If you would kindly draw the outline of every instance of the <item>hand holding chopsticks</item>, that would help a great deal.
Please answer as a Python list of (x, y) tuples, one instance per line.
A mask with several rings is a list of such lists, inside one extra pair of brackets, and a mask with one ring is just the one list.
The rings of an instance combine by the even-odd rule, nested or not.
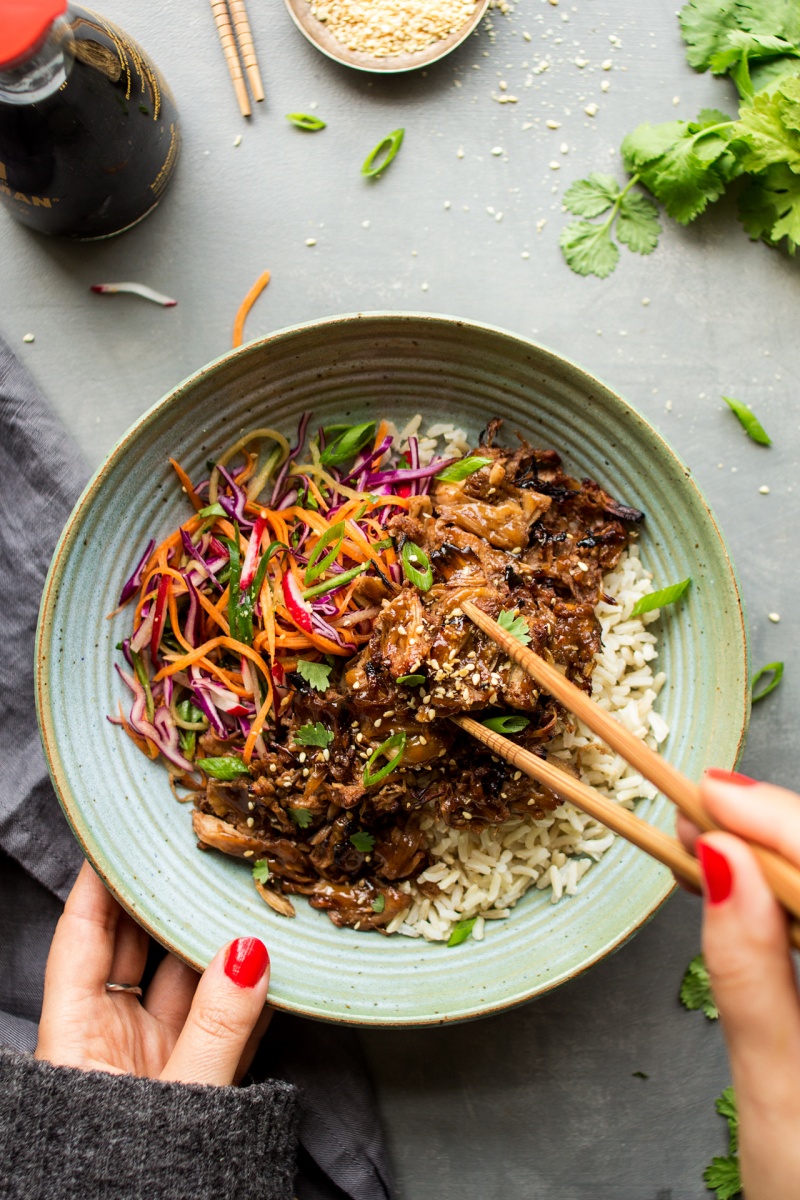
[[(671, 800), (685, 816), (703, 831), (719, 829), (702, 804), (699, 788), (597, 704), (558, 670), (517, 640), (471, 601), (462, 603), (463, 611), (514, 661), (543, 688), (576, 716), (613, 750), (624, 758)], [(556, 791), (696, 885), (700, 882), (697, 864), (679, 843), (603, 797), (564, 771), (531, 754), (468, 718), (457, 718), (457, 723), (482, 741), (497, 754)], [(796, 918), (800, 917), (800, 870), (774, 851), (751, 843), (751, 848), (771, 889), (786, 909)], [(800, 926), (793, 920), (791, 930), (792, 943), (800, 949)]]

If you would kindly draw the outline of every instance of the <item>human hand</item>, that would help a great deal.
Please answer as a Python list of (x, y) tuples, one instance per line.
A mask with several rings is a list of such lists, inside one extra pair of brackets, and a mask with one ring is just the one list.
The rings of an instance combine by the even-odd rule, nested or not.
[(217, 1085), (236, 1083), (247, 1070), (272, 1013), (265, 1006), (269, 977), (269, 958), (264, 944), (255, 938), (240, 938), (220, 950), (202, 976), (170, 954), (160, 964), (142, 1001), (130, 993), (105, 991), (106, 981), (139, 984), (145, 967), (149, 941), (147, 933), (118, 905), (88, 863), (84, 863), (56, 928), (48, 959), (36, 1057), (60, 1065), (120, 1074), (127, 1073), (168, 1081)]
[(800, 998), (791, 956), (786, 913), (773, 896), (750, 849), (736, 834), (780, 852), (783, 857), (800, 867), (800, 797), (788, 790), (757, 782), (737, 773), (711, 770), (701, 784), (701, 799), (710, 816), (728, 832), (703, 833), (683, 818), (678, 819), (678, 832), (686, 847), (698, 855), (704, 879), (703, 950), (728, 1049), (738, 1110), (741, 1177), (746, 1200), (785, 1200), (800, 1193)]

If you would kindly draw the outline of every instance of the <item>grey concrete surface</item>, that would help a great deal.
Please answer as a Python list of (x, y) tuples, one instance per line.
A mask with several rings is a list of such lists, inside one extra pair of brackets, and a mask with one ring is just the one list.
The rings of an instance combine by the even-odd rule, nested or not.
[[(687, 230), (667, 222), (658, 250), (646, 260), (624, 252), (616, 273), (605, 282), (572, 276), (558, 251), (563, 189), (591, 170), (619, 171), (619, 141), (638, 121), (690, 117), (704, 104), (735, 109), (730, 85), (692, 72), (684, 62), (673, 0), (520, 1), (435, 68), (404, 78), (374, 80), (331, 64), (301, 39), (279, 0), (250, 0), (249, 8), (268, 96), (248, 124), (239, 118), (208, 6), (199, 0), (170, 5), (104, 0), (102, 11), (140, 40), (162, 67), (181, 105), (186, 143), (173, 192), (141, 227), (118, 239), (90, 246), (47, 241), (0, 217), (0, 326), (96, 465), (132, 420), (184, 376), (227, 348), (236, 306), (258, 273), (268, 266), (274, 278), (247, 323), (249, 337), (330, 313), (380, 308), (444, 312), (491, 322), (540, 340), (603, 378), (652, 419), (687, 462), (721, 520), (745, 588), (755, 664), (783, 658), (788, 670), (782, 689), (755, 710), (744, 769), (791, 785), (795, 774), (795, 717), (800, 699), (796, 611), (798, 498), (798, 265), (786, 256), (746, 240), (727, 201)], [(676, 1003), (681, 971), (700, 943), (697, 903), (679, 895), (633, 942), (581, 979), (525, 1009), (456, 1029), (364, 1034), (404, 1200), (702, 1200), (702, 1168), (726, 1141), (712, 1102), (728, 1078), (719, 1029)], [(90, 282), (138, 278), (178, 298), (178, 308), (164, 311), (128, 297), (94, 297)], [(360, 163), (379, 137), (402, 124), (406, 141), (391, 170), (374, 184), (359, 178)], [(724, 393), (752, 404), (775, 441), (768, 451), (748, 442), (721, 401)], [(329, 123), (321, 134), (305, 135), (287, 124), (283, 113), (312, 107)], [(502, 106), (492, 94), (518, 97)]]

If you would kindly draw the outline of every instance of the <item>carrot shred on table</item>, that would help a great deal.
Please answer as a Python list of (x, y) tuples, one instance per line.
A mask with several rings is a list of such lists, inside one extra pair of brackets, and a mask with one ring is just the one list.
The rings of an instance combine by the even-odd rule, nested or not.
[(238, 310), (234, 321), (232, 345), (235, 349), (242, 344), (244, 325), (248, 314), (261, 293), (270, 281), (271, 273), (267, 269), (258, 278), (247, 293)]

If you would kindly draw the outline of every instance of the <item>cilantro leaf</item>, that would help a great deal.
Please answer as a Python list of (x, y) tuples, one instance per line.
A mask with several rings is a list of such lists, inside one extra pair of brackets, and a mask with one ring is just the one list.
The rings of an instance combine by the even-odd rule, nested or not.
[(747, 434), (750, 438), (759, 444), (767, 446), (772, 444), (771, 439), (751, 410), (738, 400), (724, 396), (722, 398), (734, 413)]
[(585, 179), (577, 181), (568, 188), (563, 198), (563, 206), (574, 215), (592, 218), (600, 215), (608, 210), (616, 201), (620, 193), (620, 189), (615, 177), (594, 172)]
[(253, 879), (262, 885), (266, 883), (270, 875), (270, 869), (266, 859), (256, 860), (253, 865), (252, 872)]
[(381, 892), (373, 901), (371, 906), (373, 911), (377, 914), (382, 913), (385, 909), (385, 897)]
[(772, 164), (784, 163), (796, 172), (800, 172), (800, 77), (783, 80), (773, 92), (756, 94), (749, 105), (742, 105), (733, 135), (738, 139), (740, 160), (744, 170), (753, 173), (761, 172)]
[(296, 744), (307, 746), (327, 747), (333, 740), (334, 734), (323, 726), (321, 722), (307, 723), (293, 734), (293, 739)]
[(800, 242), (800, 176), (794, 173), (786, 164), (780, 163), (771, 166), (764, 172), (751, 178), (738, 200), (739, 216), (746, 231), (752, 240), (764, 240), (767, 244), (776, 245), (786, 236), (788, 252), (793, 253)]
[(373, 849), (375, 842), (373, 835), (363, 831), (359, 831), (350, 836), (350, 842), (360, 853), (368, 853)]
[(312, 819), (312, 814), (309, 809), (305, 808), (292, 807), (287, 809), (288, 815), (299, 828), (304, 829), (310, 826)]
[(724, 47), (716, 51), (710, 58), (710, 67), (713, 74), (724, 74), (730, 72), (732, 68), (745, 61), (749, 62), (751, 58), (766, 58), (796, 54), (796, 47), (790, 42), (776, 36), (749, 33), (742, 30), (735, 30), (729, 33)]
[(705, 71), (709, 69), (712, 56), (725, 47), (728, 33), (741, 27), (737, 17), (738, 0), (690, 0), (682, 9), (679, 16), (682, 35), (687, 47), (687, 60), (696, 70)]
[(728, 118), (718, 121), (723, 114), (705, 109), (694, 122), (675, 121), (654, 125), (645, 123), (626, 136), (622, 144), (623, 163), (629, 172), (638, 176), (641, 181), (664, 206), (669, 215), (684, 225), (694, 219), (722, 195), (728, 182), (740, 172), (737, 160), (730, 150), (729, 144), (735, 124)]
[(729, 1156), (727, 1157), (715, 1157), (703, 1173), (703, 1179), (709, 1189), (714, 1191), (718, 1200), (729, 1200), (741, 1194), (742, 1188), (738, 1157)]
[(717, 1019), (719, 1015), (711, 990), (709, 975), (702, 954), (695, 957), (689, 964), (682, 980), (679, 996), (682, 1004), (689, 1010), (701, 1010), (710, 1019)]
[(232, 781), (243, 776), (250, 776), (250, 770), (243, 762), (241, 758), (234, 756), (222, 756), (218, 757), (204, 758), (197, 760), (196, 765), (202, 769), (209, 776), (224, 781)]
[(731, 1155), (738, 1152), (738, 1140), (739, 1120), (735, 1095), (733, 1087), (728, 1085), (714, 1103), (718, 1113), (727, 1120), (729, 1131), (729, 1148)]
[(597, 225), (584, 221), (575, 221), (566, 226), (562, 231), (559, 242), (567, 264), (575, 273), (585, 276), (594, 275), (600, 278), (606, 278), (616, 267), (619, 257), (619, 250), (611, 238), (607, 224)]
[(447, 942), (447, 947), (453, 947), (459, 945), (465, 941), (471, 936), (473, 928), (475, 924), (476, 918), (460, 921), (453, 928)]
[(630, 192), (621, 198), (616, 226), (616, 234), (620, 242), (627, 245), (633, 252), (645, 255), (650, 253), (656, 248), (661, 228), (658, 218), (656, 205), (647, 197), (640, 193)]
[(314, 689), (323, 692), (327, 689), (332, 666), (303, 659), (297, 659), (296, 672)]
[(636, 603), (631, 613), (632, 617), (641, 615), (647, 612), (662, 608), (677, 601), (684, 593), (691, 584), (691, 578), (687, 578), (681, 582), (642, 596)]
[(527, 646), (531, 642), (531, 637), (527, 622), (522, 614), (514, 610), (505, 610), (500, 612), (497, 621), (498, 625), (523, 645)]

